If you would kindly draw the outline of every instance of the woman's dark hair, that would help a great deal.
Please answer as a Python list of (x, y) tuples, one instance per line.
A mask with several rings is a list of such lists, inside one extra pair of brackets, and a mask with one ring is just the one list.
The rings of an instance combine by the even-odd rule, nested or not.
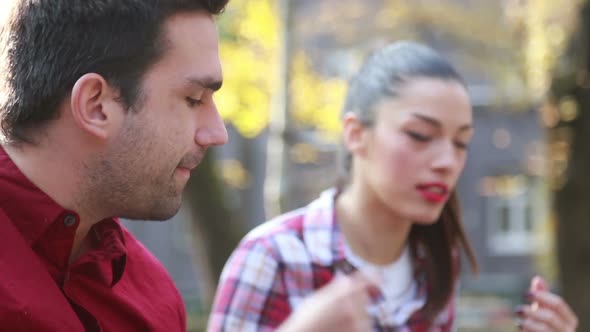
[[(457, 82), (465, 86), (464, 80), (446, 59), (431, 48), (414, 42), (403, 41), (391, 44), (371, 54), (350, 82), (343, 113), (354, 113), (364, 126), (369, 127), (373, 126), (376, 118), (375, 105), (386, 98), (394, 98), (400, 95), (400, 90), (409, 82), (418, 78), (431, 78)], [(478, 270), (475, 255), (465, 233), (461, 220), (460, 206), (454, 191), (444, 207), (438, 221), (431, 225), (413, 225), (409, 237), (409, 241), (415, 261), (423, 261), (428, 285), (428, 296), (423, 312), (428, 319), (432, 320), (442, 310), (452, 297), (460, 271), (459, 263), (461, 251), (465, 253), (474, 272)], [(346, 151), (344, 163), (346, 171), (350, 172), (352, 156)]]

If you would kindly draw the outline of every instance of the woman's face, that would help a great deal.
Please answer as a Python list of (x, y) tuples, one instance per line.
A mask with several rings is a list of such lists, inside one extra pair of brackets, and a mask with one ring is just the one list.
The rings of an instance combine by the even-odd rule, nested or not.
[(397, 97), (386, 98), (375, 104), (375, 118), (374, 127), (362, 127), (358, 146), (352, 150), (355, 164), (354, 181), (360, 181), (378, 201), (378, 205), (383, 205), (400, 218), (418, 223), (431, 223), (437, 220), (451, 192), (455, 187), (466, 161), (466, 148), (472, 136), (472, 111), (467, 93), (463, 85), (455, 81), (430, 78), (416, 78), (407, 81), (401, 88)]

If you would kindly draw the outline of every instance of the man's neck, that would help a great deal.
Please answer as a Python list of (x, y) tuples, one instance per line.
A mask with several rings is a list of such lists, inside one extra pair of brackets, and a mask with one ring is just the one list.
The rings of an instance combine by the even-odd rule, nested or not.
[(83, 254), (88, 248), (87, 235), (94, 224), (104, 218), (86, 209), (77, 197), (83, 196), (80, 186), (80, 166), (76, 164), (76, 160), (80, 160), (63, 148), (53, 147), (47, 144), (41, 145), (23, 144), (17, 145), (4, 145), (3, 147), (8, 155), (19, 169), (31, 182), (63, 208), (75, 212), (79, 215), (80, 221), (75, 236), (71, 252), (70, 262)]

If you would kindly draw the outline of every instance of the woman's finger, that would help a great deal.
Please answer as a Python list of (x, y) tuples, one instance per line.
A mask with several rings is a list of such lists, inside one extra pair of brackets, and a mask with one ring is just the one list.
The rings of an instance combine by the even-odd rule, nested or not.
[(538, 326), (544, 326), (548, 328), (543, 331), (555, 331), (564, 332), (568, 331), (568, 322), (565, 321), (554, 312), (547, 308), (540, 307), (536, 307), (532, 305), (526, 305), (518, 308), (517, 313), (523, 321), (529, 321), (534, 323)]
[(550, 310), (562, 321), (567, 325), (563, 328), (566, 328), (569, 330), (573, 330), (577, 327), (578, 321), (577, 317), (573, 311), (567, 303), (559, 296), (550, 292), (543, 291), (541, 292), (531, 292), (531, 300), (537, 303), (540, 308), (544, 308)]

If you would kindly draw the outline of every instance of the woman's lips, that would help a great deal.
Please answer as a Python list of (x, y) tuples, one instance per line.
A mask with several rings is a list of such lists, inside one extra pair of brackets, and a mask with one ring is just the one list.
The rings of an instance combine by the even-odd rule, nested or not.
[(434, 203), (440, 203), (446, 201), (449, 194), (448, 186), (443, 183), (436, 182), (432, 183), (427, 183), (416, 186), (416, 188), (423, 198), (428, 201)]

